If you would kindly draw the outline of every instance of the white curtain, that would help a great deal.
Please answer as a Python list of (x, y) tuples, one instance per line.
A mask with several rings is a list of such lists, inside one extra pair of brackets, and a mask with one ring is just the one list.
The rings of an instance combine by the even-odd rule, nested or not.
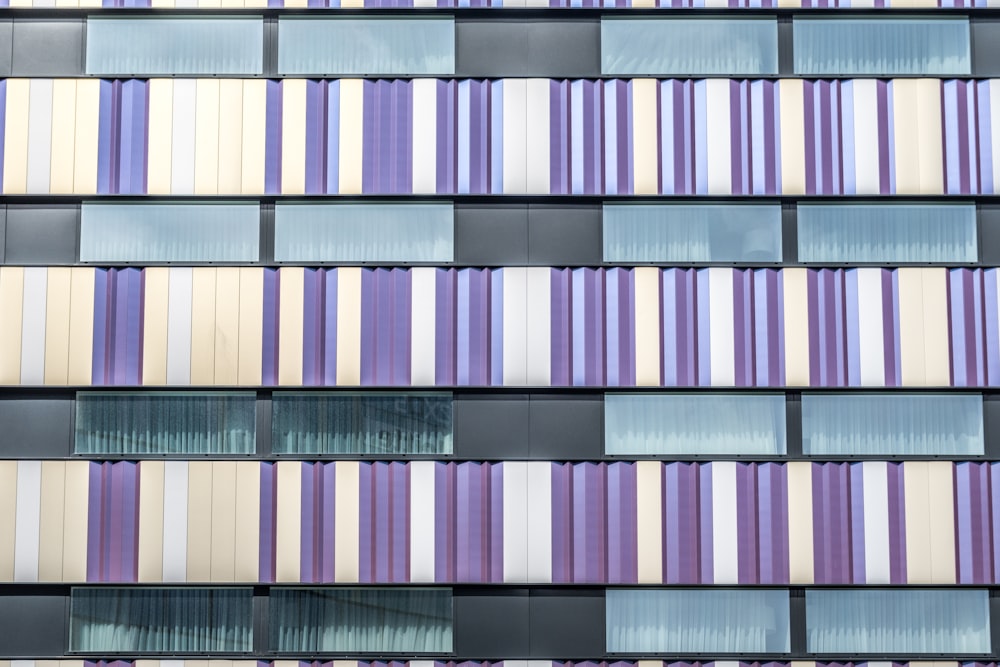
[(404, 18), (347, 18), (323, 16), (295, 17), (279, 17), (278, 74), (349, 75), (447, 75), (455, 72), (455, 34), (454, 19), (418, 17)]
[(272, 448), (275, 453), (309, 454), (452, 454), (452, 398), (450, 394), (399, 394), (291, 393), (274, 393), (272, 401), (273, 427)]
[(275, 261), (284, 262), (451, 262), (453, 258), (454, 215), (452, 203), (430, 203), (302, 204), (278, 204), (275, 208)]
[(263, 73), (263, 18), (259, 16), (198, 16), (159, 16), (155, 18), (127, 17), (92, 17), (87, 20), (86, 73), (93, 75), (136, 75), (175, 74), (248, 75)]
[(785, 653), (790, 650), (789, 629), (789, 599), (787, 590), (763, 589), (702, 589), (636, 589), (607, 591), (607, 648), (609, 652), (638, 654), (685, 653)]
[(987, 590), (858, 589), (842, 590), (806, 590), (807, 651), (811, 653), (832, 654), (985, 654), (991, 651)]
[(798, 17), (793, 18), (793, 38), (794, 70), (796, 74), (813, 75), (872, 74), (876, 75), (917, 74), (925, 76), (970, 74), (970, 46), (968, 17), (902, 18), (824, 18)]
[(82, 262), (257, 262), (259, 258), (259, 203), (214, 203), (164, 203), (142, 204), (120, 203), (86, 203), (82, 204), (80, 252)]
[(750, 393), (694, 393), (690, 394), (606, 394), (605, 399), (605, 452), (614, 455), (729, 455), (752, 454), (778, 455), (786, 453), (785, 399), (783, 395)]
[(312, 589), (275, 589), (270, 597), (272, 648), (280, 652), (395, 653), (444, 653), (452, 651), (452, 595), (450, 589), (394, 589), (360, 588)]
[(76, 401), (75, 450), (77, 454), (108, 454), (119, 455), (142, 454), (251, 454), (255, 452), (256, 421), (256, 395), (252, 392), (168, 392), (148, 393), (98, 392), (88, 393), (80, 392)]
[(863, 204), (817, 205), (801, 204), (798, 208), (798, 260), (804, 262), (874, 262), (883, 263), (906, 262), (975, 262), (977, 258), (976, 214), (974, 205), (867, 205)]
[(246, 652), (252, 650), (252, 588), (203, 589), (79, 588), (72, 591), (71, 604), (71, 646), (73, 651), (146, 653), (151, 652)]
[(866, 455), (982, 455), (984, 451), (982, 397), (977, 394), (803, 394), (802, 402), (803, 450), (805, 454), (821, 456)]

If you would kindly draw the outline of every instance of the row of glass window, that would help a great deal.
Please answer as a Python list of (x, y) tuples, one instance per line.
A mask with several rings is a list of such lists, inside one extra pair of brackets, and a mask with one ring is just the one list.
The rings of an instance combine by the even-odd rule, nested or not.
[[(280, 16), (278, 23), (277, 73), (281, 75), (450, 75), (455, 73), (455, 24), (453, 18), (377, 18)], [(796, 16), (793, 20), (794, 73), (805, 75), (967, 75), (971, 73), (970, 28), (967, 17), (828, 18)], [(264, 21), (260, 16), (210, 17), (90, 17), (87, 26), (86, 73), (96, 75), (155, 74), (262, 74), (263, 68)], [(601, 20), (601, 73), (608, 75), (778, 75), (777, 18), (650, 18), (608, 17)]]
[[(979, 256), (977, 213), (974, 203), (798, 203), (796, 211), (797, 260), (804, 263), (976, 263)], [(280, 263), (407, 262), (450, 263), (455, 257), (455, 206), (449, 202), (359, 203), (279, 203), (275, 205), (274, 260)], [(169, 203), (84, 203), (81, 211), (80, 261), (96, 263), (190, 262), (257, 262), (260, 257), (260, 208), (255, 202)], [(779, 203), (744, 204), (610, 203), (603, 205), (603, 260), (610, 263), (688, 263), (727, 262), (777, 263), (783, 260), (782, 209)]]
[[(446, 588), (313, 588), (273, 588), (269, 596), (269, 650), (281, 653), (403, 654), (416, 655), (453, 653), (453, 592)], [(811, 589), (805, 591), (806, 651), (815, 654), (883, 655), (894, 654), (988, 655), (991, 651), (988, 591), (980, 589)], [(777, 656), (791, 653), (790, 598), (788, 589), (673, 589), (610, 589), (606, 591), (606, 647), (608, 654), (765, 654)], [(253, 593), (251, 588), (110, 588), (74, 588), (71, 595), (70, 649), (75, 652), (132, 653), (223, 653), (253, 651)]]
[[(604, 396), (604, 448), (609, 456), (784, 455), (788, 452), (786, 398), (782, 393), (609, 393)], [(804, 455), (828, 457), (873, 455), (896, 456), (980, 456), (984, 454), (983, 398), (980, 394), (882, 393), (806, 393), (801, 396), (802, 448)], [(272, 397), (272, 453), (302, 455), (451, 455), (453, 451), (453, 396), (449, 393), (275, 392)], [(81, 392), (77, 395), (74, 452), (81, 455), (253, 454), (256, 450), (256, 397), (254, 392)]]

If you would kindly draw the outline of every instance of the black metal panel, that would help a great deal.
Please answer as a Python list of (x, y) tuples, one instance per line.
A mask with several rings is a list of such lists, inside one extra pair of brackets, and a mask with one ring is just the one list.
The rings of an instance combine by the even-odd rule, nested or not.
[(786, 451), (789, 456), (802, 456), (803, 450), (801, 395), (796, 393), (786, 395)]
[(569, 19), (547, 20), (491, 19), (459, 19), (456, 23), (456, 72), (458, 76), (495, 77), (590, 77), (600, 75), (600, 23), (598, 19)]
[(604, 655), (606, 651), (606, 626), (605, 597), (603, 589), (535, 589), (531, 591), (530, 604), (530, 653), (532, 658), (559, 659), (590, 659)]
[(62, 657), (67, 653), (68, 645), (67, 621), (68, 615), (68, 597), (65, 587), (32, 587), (20, 594), (0, 594), (0, 656), (7, 658), (35, 658)]
[(43, 265), (74, 264), (77, 259), (77, 231), (79, 227), (80, 210), (77, 204), (15, 205), (8, 205), (5, 241), (5, 260), (7, 264)]
[(456, 263), (462, 265), (493, 266), (524, 266), (528, 260), (528, 207), (522, 204), (498, 204), (490, 205), (468, 204), (455, 204), (454, 258)]
[(983, 409), (984, 427), (984, 452), (987, 457), (994, 460), (1000, 460), (1000, 394), (986, 394), (984, 397)]
[(1000, 266), (1000, 204), (980, 204), (979, 209), (979, 219), (981, 255), (981, 260), (984, 265), (993, 267)]
[(84, 41), (85, 23), (84, 19), (71, 18), (33, 18), (31, 19), (15, 19), (13, 25), (11, 65), (11, 76), (79, 76), (84, 74)]
[(456, 19), (456, 43), (455, 64), (457, 76), (529, 76), (531, 65), (527, 58), (528, 50), (528, 32), (525, 28), (525, 22), (517, 19)]
[(795, 203), (786, 203), (782, 205), (781, 219), (782, 231), (782, 259), (784, 264), (793, 264), (798, 263), (797, 232), (797, 209)]
[(540, 394), (530, 397), (530, 458), (546, 460), (601, 460), (604, 452), (604, 405), (603, 394)]
[(805, 591), (801, 588), (792, 588), (789, 592), (789, 611), (790, 651), (792, 656), (805, 656), (807, 652), (807, 640), (806, 607)]
[(530, 265), (547, 266), (583, 266), (600, 264), (603, 258), (602, 209), (600, 205), (581, 204), (577, 205), (564, 204), (560, 205), (531, 204), (528, 213), (528, 261)]
[(11, 75), (12, 37), (12, 19), (0, 19), (0, 77), (7, 77)]
[(992, 18), (976, 18), (971, 20), (972, 75), (979, 77), (993, 77), (1000, 76), (1000, 19)]
[(794, 74), (793, 28), (793, 22), (791, 17), (778, 17), (778, 69), (779, 75), (789, 75)]
[(455, 590), (453, 601), (454, 625), (454, 651), (456, 659), (512, 659), (529, 657), (529, 596), (527, 588), (464, 588)]
[(38, 459), (67, 457), (71, 452), (72, 446), (73, 400), (71, 394), (29, 397), (21, 395), (0, 398), (0, 429), (4, 442), (2, 454), (4, 458), (31, 458)]
[(529, 74), (535, 77), (595, 77), (601, 75), (600, 22), (595, 19), (575, 19), (561, 18), (557, 20), (535, 21), (528, 24), (528, 65), (534, 71)]
[(456, 396), (454, 403), (454, 453), (457, 458), (485, 459), (526, 458), (530, 455), (529, 400), (527, 394), (511, 395), (480, 395)]

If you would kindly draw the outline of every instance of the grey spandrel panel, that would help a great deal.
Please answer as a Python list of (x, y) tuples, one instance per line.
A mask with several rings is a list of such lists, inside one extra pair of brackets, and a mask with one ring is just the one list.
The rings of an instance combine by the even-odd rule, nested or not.
[(497, 19), (456, 20), (456, 75), (461, 76), (528, 76), (530, 72), (530, 63), (527, 57), (529, 49), (529, 38), (524, 21)]
[(551, 205), (533, 205), (529, 206), (528, 229), (528, 264), (540, 266), (583, 266), (600, 264), (603, 258), (602, 211), (600, 205), (586, 205), (555, 204)]
[(987, 394), (983, 400), (983, 408), (985, 451), (985, 456), (990, 459), (1000, 459), (1000, 394)]
[(44, 590), (33, 589), (29, 593), (12, 595), (0, 594), (0, 654), (5, 658), (23, 658), (63, 657), (67, 652), (67, 595), (64, 589), (45, 588)]
[(488, 266), (524, 266), (528, 261), (528, 206), (523, 204), (469, 205), (456, 204), (455, 209), (454, 253), (455, 263), (461, 265)]
[(527, 394), (509, 395), (476, 395), (456, 397), (453, 410), (454, 420), (454, 454), (457, 458), (470, 459), (497, 459), (526, 458), (530, 456), (529, 399)]
[(11, 63), (11, 76), (78, 76), (84, 73), (84, 46), (85, 23), (84, 19), (61, 19), (34, 18), (30, 19), (15, 19), (13, 25)]
[(13, 23), (12, 19), (0, 19), (0, 77), (6, 77), (11, 75), (12, 38), (13, 30)]
[(532, 459), (551, 460), (597, 460), (603, 458), (604, 404), (603, 395), (560, 395), (538, 394), (530, 398), (530, 455)]
[(71, 396), (58, 396), (1, 398), (0, 403), (0, 431), (3, 435), (2, 455), (7, 458), (45, 459), (66, 457), (70, 452), (73, 402)]
[(524, 658), (530, 656), (529, 590), (521, 588), (461, 588), (455, 590), (454, 605), (454, 652), (457, 657), (483, 659)]
[(981, 77), (985, 76), (992, 77), (1000, 76), (1000, 19), (990, 18), (978, 18), (971, 21), (972, 75)]
[(1000, 204), (981, 204), (978, 211), (980, 230), (980, 247), (982, 263), (988, 266), (995, 266), (1000, 265)]
[(471, 19), (456, 22), (456, 67), (458, 76), (554, 77), (588, 77), (600, 75), (600, 23), (597, 19), (523, 20)]
[(77, 233), (80, 213), (78, 205), (72, 204), (59, 205), (54, 204), (45, 206), (27, 205), (8, 205), (5, 241), (5, 263), (10, 264), (43, 265), (74, 264), (77, 258)]
[(565, 659), (569, 658), (586, 659), (605, 654), (605, 604), (604, 591), (599, 589), (537, 589), (532, 591), (530, 599), (530, 654), (532, 658)]
[(600, 22), (596, 19), (569, 20), (561, 19), (556, 21), (541, 21), (531, 22), (528, 27), (528, 65), (532, 70), (529, 75), (535, 77), (595, 77), (600, 75)]

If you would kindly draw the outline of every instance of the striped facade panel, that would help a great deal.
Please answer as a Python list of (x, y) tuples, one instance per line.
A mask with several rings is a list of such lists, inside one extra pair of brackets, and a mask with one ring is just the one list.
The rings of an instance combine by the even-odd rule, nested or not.
[(920, 79), (764, 80), (729, 79), (669, 80), (426, 79), (420, 80), (10, 79), (3, 82), (2, 184), (4, 194), (353, 195), (437, 194), (752, 195), (992, 195), (1000, 185), (1000, 142), (993, 132), (1000, 81)]

